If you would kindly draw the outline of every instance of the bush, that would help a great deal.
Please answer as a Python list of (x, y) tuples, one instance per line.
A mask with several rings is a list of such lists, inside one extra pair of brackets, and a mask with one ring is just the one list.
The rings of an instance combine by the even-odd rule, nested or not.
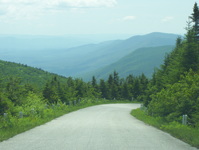
[(190, 119), (191, 123), (194, 125), (198, 124), (199, 120), (198, 116), (199, 108), (199, 75), (195, 74), (194, 75), (192, 71), (185, 76), (178, 82), (172, 85), (167, 85), (166, 89), (162, 89), (159, 93), (154, 94), (151, 96), (152, 100), (148, 106), (148, 110), (150, 115), (164, 117), (169, 121), (178, 121), (180, 116), (187, 114)]

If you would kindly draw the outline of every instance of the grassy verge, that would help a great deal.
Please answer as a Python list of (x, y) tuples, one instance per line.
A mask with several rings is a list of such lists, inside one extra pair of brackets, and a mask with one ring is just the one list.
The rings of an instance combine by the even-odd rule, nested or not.
[(16, 116), (9, 115), (5, 118), (6, 117), (1, 117), (0, 120), (0, 142), (4, 140), (6, 140), (18, 134), (26, 131), (31, 129), (35, 127), (46, 123), (54, 119), (63, 115), (71, 112), (74, 111), (88, 107), (96, 105), (104, 104), (117, 103), (131, 103), (128, 101), (115, 101), (105, 100), (103, 99), (99, 100), (85, 99), (87, 100), (82, 100), (79, 104), (75, 105), (67, 106), (69, 105), (53, 105), (53, 107), (45, 108), (47, 109), (42, 110), (42, 112), (34, 114), (31, 116), (25, 116), (21, 118), (20, 118)]
[(173, 122), (167, 123), (169, 122), (164, 121), (164, 119), (159, 117), (153, 117), (149, 116), (143, 111), (139, 108), (138, 109), (132, 110), (131, 115), (132, 115), (138, 119), (144, 122), (157, 128), (167, 132), (171, 134), (173, 136), (195, 147), (199, 148), (199, 128), (191, 128), (193, 127), (183, 125), (177, 122)]

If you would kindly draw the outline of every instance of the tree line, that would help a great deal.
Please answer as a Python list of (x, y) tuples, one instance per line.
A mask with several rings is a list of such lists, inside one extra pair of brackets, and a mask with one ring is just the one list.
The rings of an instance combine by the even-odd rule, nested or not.
[(159, 69), (155, 71), (152, 78), (149, 83), (143, 100), (145, 105), (148, 109), (148, 114), (157, 117), (162, 117), (169, 121), (181, 121), (181, 115), (188, 115), (188, 123), (194, 126), (199, 126), (199, 74), (198, 76), (199, 70), (199, 8), (196, 2), (193, 8), (193, 12), (189, 18), (190, 19), (187, 23), (186, 33), (184, 38), (179, 37), (176, 41), (176, 46), (171, 53), (166, 55), (164, 62)]
[[(115, 71), (111, 74), (110, 74), (107, 80), (102, 79), (98, 82), (93, 75), (92, 81), (89, 82), (85, 82), (81, 79), (74, 79), (71, 77), (65, 78), (65, 80), (61, 79), (57, 76), (53, 77), (44, 84), (43, 88), (36, 86), (28, 82), (24, 82), (21, 78), (13, 76), (3, 80), (0, 83), (0, 115), (2, 115), (6, 112), (9, 112), (14, 115), (18, 113), (15, 108), (24, 107), (30, 94), (39, 97), (41, 102), (50, 105), (56, 104), (61, 102), (67, 105), (71, 102), (79, 99), (86, 98), (92, 98), (94, 99), (101, 98), (109, 100), (136, 100), (141, 101), (143, 96), (145, 95), (145, 91), (147, 87), (148, 80), (144, 74), (138, 77), (131, 75), (125, 78), (120, 78), (117, 72)], [(34, 99), (31, 100), (34, 101)]]

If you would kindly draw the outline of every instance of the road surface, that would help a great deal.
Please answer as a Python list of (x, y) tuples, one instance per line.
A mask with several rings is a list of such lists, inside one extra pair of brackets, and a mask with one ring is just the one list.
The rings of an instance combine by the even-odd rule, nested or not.
[(139, 107), (139, 104), (108, 104), (104, 105), (100, 105), (79, 110), (80, 111), (73, 112), (58, 118), (44, 125), (35, 128), (24, 133), (18, 135), (6, 141), (0, 142), (0, 150), (196, 150), (196, 149), (181, 141), (173, 137), (168, 134), (147, 125), (131, 116), (130, 113), (131, 110)]

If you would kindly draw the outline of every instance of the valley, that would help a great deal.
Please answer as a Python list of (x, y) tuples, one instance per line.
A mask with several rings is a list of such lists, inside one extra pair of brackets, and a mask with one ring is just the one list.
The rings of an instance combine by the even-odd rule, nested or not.
[[(114, 66), (113, 68), (107, 67), (115, 63), (120, 63), (120, 59), (127, 57), (132, 54), (135, 50), (146, 47), (155, 47), (171, 45), (175, 45), (176, 38), (180, 35), (161, 33), (151, 33), (146, 35), (134, 36), (124, 40), (119, 40), (107, 41), (96, 44), (89, 43), (91, 44), (82, 45), (86, 40), (81, 41), (76, 39), (58, 38), (52, 37), (46, 38), (36, 37), (33, 39), (25, 37), (19, 39), (7, 38), (9, 39), (4, 38), (0, 47), (0, 59), (2, 60), (25, 64), (29, 66), (40, 68), (46, 71), (62, 75), (67, 77), (71, 76), (83, 78), (88, 80), (93, 72), (97, 72), (103, 68), (110, 68), (109, 72), (113, 72), (115, 69), (122, 73), (121, 69)], [(141, 66), (139, 73), (135, 70), (136, 66), (139, 67), (139, 63), (134, 63), (134, 68), (128, 70), (128, 74), (138, 74), (144, 72), (145, 68)], [(156, 67), (160, 65), (161, 61), (157, 60), (150, 68)], [(165, 53), (170, 51), (169, 47), (167, 51), (163, 50), (164, 52), (160, 54), (160, 58), (164, 58)], [(139, 57), (141, 62), (145, 54), (144, 53)], [(75, 43), (80, 45), (75, 47)], [(150, 71), (149, 76), (153, 73)], [(67, 48), (68, 45), (71, 48)], [(152, 56), (153, 58), (153, 51)]]

